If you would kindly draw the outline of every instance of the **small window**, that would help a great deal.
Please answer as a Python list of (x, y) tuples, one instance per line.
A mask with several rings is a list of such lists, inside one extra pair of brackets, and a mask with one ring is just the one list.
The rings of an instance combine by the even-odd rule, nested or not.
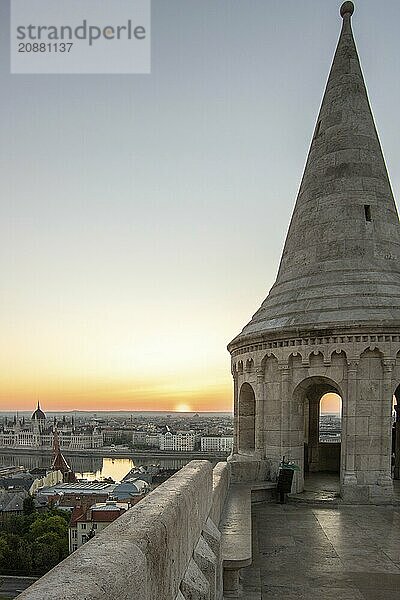
[(371, 212), (371, 206), (369, 205), (364, 205), (365, 217), (365, 218), (367, 222), (371, 222), (372, 221)]
[(316, 138), (319, 134), (321, 123), (320, 119), (317, 123), (315, 131), (314, 138)]

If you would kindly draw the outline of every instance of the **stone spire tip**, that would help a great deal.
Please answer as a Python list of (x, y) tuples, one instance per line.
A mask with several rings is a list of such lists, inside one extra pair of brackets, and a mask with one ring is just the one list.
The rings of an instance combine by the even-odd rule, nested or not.
[(347, 1), (343, 3), (340, 9), (340, 13), (343, 19), (348, 13), (351, 16), (354, 12), (354, 5), (352, 1)]

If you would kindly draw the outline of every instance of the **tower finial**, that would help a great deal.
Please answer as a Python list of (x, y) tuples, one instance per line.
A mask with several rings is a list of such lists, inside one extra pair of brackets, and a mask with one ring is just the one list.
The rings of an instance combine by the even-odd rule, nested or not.
[(352, 1), (347, 1), (343, 3), (340, 9), (340, 13), (343, 19), (348, 13), (351, 16), (354, 12), (355, 7)]

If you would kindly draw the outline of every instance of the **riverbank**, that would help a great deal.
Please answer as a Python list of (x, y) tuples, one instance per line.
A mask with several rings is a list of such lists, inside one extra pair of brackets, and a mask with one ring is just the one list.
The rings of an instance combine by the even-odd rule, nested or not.
[[(148, 451), (129, 449), (125, 450), (109, 447), (94, 449), (63, 449), (63, 453), (67, 456), (109, 458), (151, 459), (177, 459), (206, 460), (215, 461), (220, 460), (225, 461), (230, 454), (221, 452), (183, 451), (166, 451), (154, 450)], [(27, 456), (52, 456), (52, 450), (47, 448), (22, 448), (0, 447), (0, 455)]]

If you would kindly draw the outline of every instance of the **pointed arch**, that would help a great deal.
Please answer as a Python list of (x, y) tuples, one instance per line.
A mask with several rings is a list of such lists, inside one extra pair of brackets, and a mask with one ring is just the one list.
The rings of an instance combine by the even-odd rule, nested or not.
[(239, 415), (239, 451), (246, 452), (253, 452), (255, 449), (255, 393), (252, 386), (246, 382), (241, 386), (239, 396), (238, 417)]
[(245, 369), (246, 372), (248, 373), (252, 373), (254, 369), (254, 360), (251, 358), (246, 360)]

